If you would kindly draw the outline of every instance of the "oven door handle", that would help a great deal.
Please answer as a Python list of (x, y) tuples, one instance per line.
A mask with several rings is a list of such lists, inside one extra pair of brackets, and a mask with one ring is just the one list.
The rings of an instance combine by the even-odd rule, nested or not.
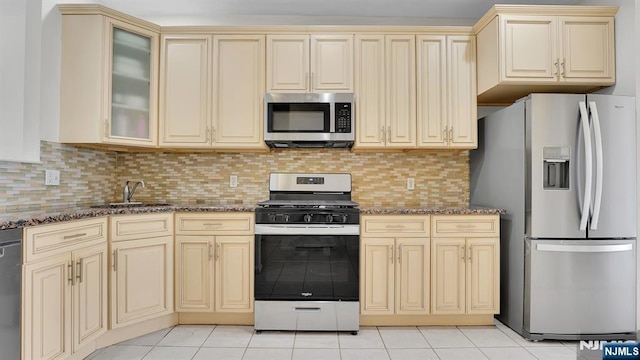
[(282, 225), (259, 224), (255, 224), (255, 234), (258, 235), (359, 235), (360, 231), (360, 226), (351, 224), (347, 225)]

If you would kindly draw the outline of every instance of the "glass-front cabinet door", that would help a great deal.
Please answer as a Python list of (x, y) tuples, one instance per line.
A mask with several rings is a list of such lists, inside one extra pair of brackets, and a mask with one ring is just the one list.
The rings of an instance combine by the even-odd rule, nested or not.
[(157, 141), (157, 99), (158, 89), (157, 84), (158, 72), (157, 63), (159, 34), (108, 18), (110, 42), (111, 46), (108, 77), (109, 89), (107, 109), (109, 119), (105, 125), (105, 137), (107, 142), (155, 145)]

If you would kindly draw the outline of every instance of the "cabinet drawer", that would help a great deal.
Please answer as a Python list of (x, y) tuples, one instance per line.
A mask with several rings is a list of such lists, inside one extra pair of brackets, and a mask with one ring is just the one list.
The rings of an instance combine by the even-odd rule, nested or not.
[(222, 213), (180, 213), (176, 214), (176, 234), (187, 235), (253, 235), (254, 229), (254, 213), (242, 213), (224, 212)]
[(433, 237), (499, 237), (499, 215), (434, 215), (432, 218)]
[(379, 236), (387, 234), (396, 237), (411, 237), (419, 235), (422, 237), (429, 236), (430, 229), (429, 219), (429, 215), (364, 215), (361, 219), (361, 236)]
[(91, 241), (106, 241), (107, 235), (107, 217), (100, 217), (87, 220), (80, 220), (48, 225), (44, 225), (26, 228), (24, 234), (24, 262), (26, 263), (68, 251), (75, 245)]
[(111, 231), (110, 236), (111, 241), (121, 241), (173, 235), (173, 220), (172, 213), (165, 213), (161, 214), (147, 214), (125, 215), (111, 216), (110, 227)]

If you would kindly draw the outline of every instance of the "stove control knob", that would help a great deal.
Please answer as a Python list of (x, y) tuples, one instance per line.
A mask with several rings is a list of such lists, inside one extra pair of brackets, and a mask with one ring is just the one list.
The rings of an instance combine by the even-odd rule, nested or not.
[(284, 215), (284, 222), (288, 222), (287, 223), (290, 221), (290, 216), (288, 215)]
[(304, 222), (309, 223), (310, 223), (312, 219), (312, 215), (310, 214), (305, 214), (303, 220), (304, 218)]
[(276, 220), (276, 215), (271, 213), (269, 215), (268, 213), (268, 218), (269, 222), (274, 223)]
[(333, 221), (333, 216), (329, 214), (330, 215), (326, 215), (326, 222), (328, 223), (332, 223)]
[(348, 215), (344, 214), (344, 216), (343, 214), (341, 218), (342, 222), (343, 223), (347, 223), (348, 219)]

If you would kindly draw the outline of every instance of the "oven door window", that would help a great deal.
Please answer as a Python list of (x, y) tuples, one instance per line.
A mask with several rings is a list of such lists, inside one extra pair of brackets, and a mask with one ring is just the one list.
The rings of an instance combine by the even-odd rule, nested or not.
[(295, 235), (256, 235), (256, 259), (255, 300), (272, 300), (357, 301), (359, 292), (359, 240), (359, 236)]
[(268, 105), (268, 131), (273, 132), (320, 133), (326, 133), (330, 132), (330, 103), (272, 103)]

